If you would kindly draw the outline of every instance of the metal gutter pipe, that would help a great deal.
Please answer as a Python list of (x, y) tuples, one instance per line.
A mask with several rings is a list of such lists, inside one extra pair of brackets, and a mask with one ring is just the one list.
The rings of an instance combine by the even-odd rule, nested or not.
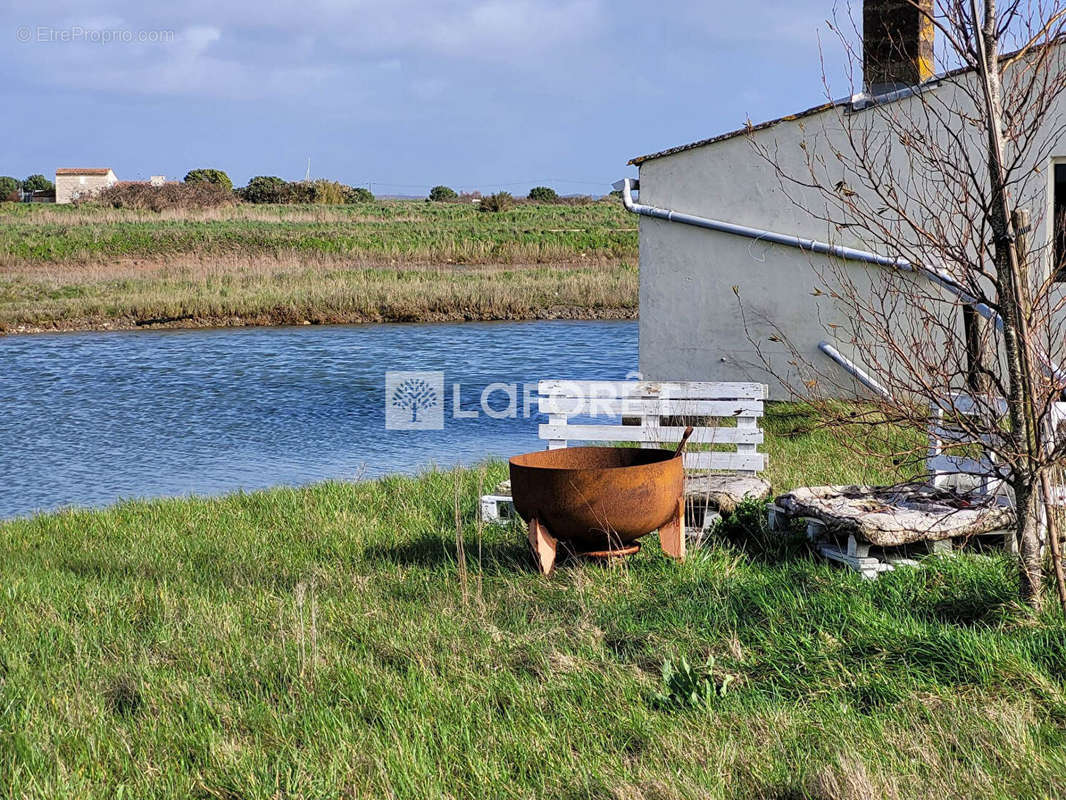
[(928, 90), (938, 88), (941, 84), (939, 79), (933, 79), (922, 84), (915, 86), (907, 86), (891, 91), (878, 94), (864, 92), (850, 96), (846, 109), (851, 112), (858, 112), (874, 106), (890, 103), (897, 100), (921, 94)]
[(923, 274), (946, 289), (986, 318), (995, 322), (999, 330), (1004, 325), (998, 314), (985, 304), (979, 302), (943, 270), (915, 266), (906, 259), (889, 257), (858, 249), (736, 224), (645, 205), (635, 202), (632, 197), (632, 188), (639, 188), (639, 182), (629, 178), (619, 182), (624, 206), (629, 211), (636, 214), (782, 245), (797, 248), (804, 251), (837, 257), (845, 260), (856, 261)]
[(818, 349), (836, 363), (849, 374), (869, 389), (887, 400), (891, 399), (890, 393), (877, 381), (860, 367), (842, 354), (832, 345), (823, 340), (818, 344)]
[[(920, 274), (930, 279), (971, 307), (982, 316), (993, 322), (998, 330), (1003, 331), (1003, 321), (998, 313), (971, 295), (953, 278), (942, 269), (915, 265), (903, 258), (893, 258), (862, 250), (698, 216), (642, 204), (633, 201), (632, 188), (639, 188), (639, 182), (631, 178), (626, 178), (614, 184), (614, 188), (621, 190), (624, 207), (631, 213), (768, 242), (796, 248), (801, 250)], [(1066, 386), (1066, 373), (1055, 364), (1046, 353), (1041, 352), (1040, 356), (1049, 375)]]
[(799, 237), (707, 218), (636, 203), (632, 197), (632, 188), (639, 188), (639, 182), (627, 177), (621, 183), (623, 203), (627, 210), (636, 214), (746, 237), (797, 248), (806, 251), (896, 268), (913, 269), (904, 259), (895, 259), (860, 250)]

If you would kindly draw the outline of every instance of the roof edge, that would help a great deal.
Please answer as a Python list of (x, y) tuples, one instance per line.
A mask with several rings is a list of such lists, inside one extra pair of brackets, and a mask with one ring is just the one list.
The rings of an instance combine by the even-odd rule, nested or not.
[(56, 168), (55, 173), (57, 175), (77, 175), (81, 174), (102, 175), (112, 171), (112, 168)]
[[(807, 109), (800, 112), (787, 115), (756, 124), (749, 123), (743, 127), (712, 137), (687, 144), (677, 146), (654, 153), (636, 157), (628, 161), (628, 165), (639, 166), (645, 162), (720, 142), (747, 133), (763, 130), (782, 123), (799, 119), (840, 106), (854, 106), (857, 98), (864, 97), (866, 102), (863, 106), (854, 110), (861, 110), (901, 99), (937, 87), (947, 80), (975, 70), (973, 66), (963, 66), (934, 76), (918, 85), (894, 92), (879, 101), (877, 96), (865, 95), (854, 95), (846, 99), (830, 101)], [(1033, 47), (1032, 51), (1059, 46), (1066, 43), (1066, 35)], [(999, 61), (1008, 61), (1016, 58), (1023, 54), (1025, 47), (1017, 50), (999, 55)]]
[(705, 146), (736, 137), (740, 135), (766, 129), (781, 123), (800, 119), (842, 105), (843, 101), (833, 101), (817, 105), (800, 112), (787, 115), (756, 124), (749, 123), (743, 127), (705, 139), (690, 143), (673, 147), (654, 153), (633, 158), (629, 161), (627, 165), (639, 166), (645, 162)]

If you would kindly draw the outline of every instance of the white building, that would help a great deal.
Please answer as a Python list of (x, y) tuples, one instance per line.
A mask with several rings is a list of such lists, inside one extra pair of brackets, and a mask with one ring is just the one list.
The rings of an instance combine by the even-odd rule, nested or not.
[(111, 168), (57, 168), (55, 181), (56, 197), (56, 203), (69, 203), (79, 196), (85, 195), (113, 185), (117, 182), (117, 178)]
[[(858, 361), (843, 335), (835, 341), (833, 333), (849, 325), (827, 291), (825, 272), (843, 268), (856, 286), (874, 285), (880, 266), (836, 258), (774, 241), (776, 234), (870, 251), (874, 245), (851, 231), (826, 224), (826, 195), (781, 178), (809, 176), (812, 162), (840, 179), (843, 191), (853, 182), (832, 154), (849, 146), (848, 131), (866, 130), (872, 139), (895, 132), (885, 119), (920, 113), (932, 97), (941, 108), (966, 109), (975, 73), (963, 69), (937, 77), (932, 74), (933, 26), (907, 0), (866, 0), (864, 7), (865, 92), (848, 99), (826, 103), (803, 112), (631, 160), (639, 168), (640, 292), (639, 355), (641, 373), (649, 380), (759, 380), (771, 384), (771, 396), (783, 399), (786, 393), (774, 376), (789, 372), (788, 363), (797, 353), (807, 362), (838, 370), (818, 345), (838, 346), (844, 357)], [(1021, 167), (1031, 175), (1017, 193), (1033, 212), (1033, 236), (1053, 255), (1053, 226), (1047, 223), (1066, 210), (1066, 138), (1056, 142), (1052, 132), (1062, 129), (1066, 100), (1058, 99), (1046, 127), (1050, 143), (1037, 158)], [(919, 181), (900, 142), (890, 142), (885, 152), (896, 175)], [(976, 163), (984, 163), (982, 131), (960, 135), (971, 142)], [(718, 224), (709, 228), (675, 220), (678, 213)], [(1066, 47), (1047, 48), (1059, 70)], [(1009, 68), (1006, 85), (1013, 73), (1024, 73), (1025, 60)], [(943, 129), (945, 140), (960, 132)]]

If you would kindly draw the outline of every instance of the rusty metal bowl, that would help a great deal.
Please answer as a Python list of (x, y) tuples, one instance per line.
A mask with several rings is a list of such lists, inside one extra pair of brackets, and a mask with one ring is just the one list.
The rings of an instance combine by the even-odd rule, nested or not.
[(669, 450), (608, 447), (575, 447), (532, 452), (510, 458), (509, 465), (513, 500), (516, 511), (528, 523), (535, 519), (556, 539), (567, 540), (579, 551), (601, 550), (620, 547), (664, 526), (676, 517), (683, 494), (683, 460)]

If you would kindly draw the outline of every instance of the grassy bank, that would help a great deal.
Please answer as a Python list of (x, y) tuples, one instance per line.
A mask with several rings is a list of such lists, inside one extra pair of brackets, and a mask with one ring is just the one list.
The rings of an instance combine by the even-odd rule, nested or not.
[(0, 332), (161, 327), (220, 327), (237, 325), (326, 324), (397, 321), (513, 320), (547, 318), (588, 319), (636, 318), (638, 277), (636, 267), (617, 265), (400, 266), (396, 267), (345, 266), (331, 260), (222, 258), (204, 261), (198, 257), (194, 260), (175, 259), (163, 265), (131, 263), (107, 266), (81, 265), (6, 269), (0, 280)]
[[(1015, 604), (1014, 566), (1006, 557), (962, 556), (892, 573), (871, 584), (811, 558), (802, 539), (769, 538), (748, 516), (682, 565), (662, 558), (652, 536), (641, 554), (616, 568), (571, 563), (547, 581), (529, 570), (519, 530), (479, 529), (473, 516), (479, 487), (503, 476), (502, 464), (487, 469), (196, 500), (127, 503), (106, 511), (65, 513), (0, 524), (0, 785), (10, 797), (270, 797), (836, 798), (1053, 797), (1066, 792), (1066, 628), (1053, 611), (1035, 619)], [(805, 477), (814, 480), (883, 476), (883, 463), (860, 464), (804, 428), (803, 416), (785, 412), (772, 418), (771, 454), (813, 451)], [(682, 656), (707, 673), (694, 676), (719, 690), (706, 705), (693, 705), (661, 685), (661, 666)]]
[(497, 214), (485, 214), (468, 205), (391, 201), (353, 206), (240, 206), (196, 212), (180, 211), (157, 213), (83, 207), (0, 204), (0, 332), (174, 325), (183, 326), (429, 320), (571, 318), (623, 318), (636, 316), (636, 225), (616, 203), (604, 202), (581, 206), (527, 205)]

